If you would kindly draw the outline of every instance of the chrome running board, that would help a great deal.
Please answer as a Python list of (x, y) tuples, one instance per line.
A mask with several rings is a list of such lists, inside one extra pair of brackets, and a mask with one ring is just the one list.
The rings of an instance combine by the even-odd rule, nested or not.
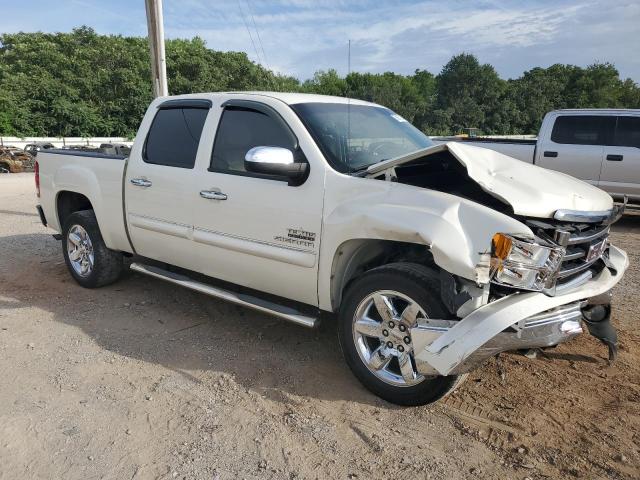
[(304, 314), (292, 308), (278, 304), (246, 294), (237, 293), (196, 281), (185, 275), (172, 272), (153, 266), (137, 263), (132, 263), (130, 269), (153, 277), (161, 279), (210, 296), (218, 298), (249, 308), (271, 315), (282, 318), (291, 322), (310, 328), (315, 328), (319, 322), (317, 317), (312, 317)]

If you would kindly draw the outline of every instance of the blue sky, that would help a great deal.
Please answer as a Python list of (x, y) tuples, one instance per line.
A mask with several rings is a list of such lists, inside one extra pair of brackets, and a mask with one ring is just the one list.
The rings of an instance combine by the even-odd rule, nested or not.
[[(333, 68), (344, 74), (347, 68), (347, 41), (352, 39), (352, 69), (360, 71), (412, 73), (417, 67), (437, 73), (452, 55), (465, 51), (476, 54), (482, 62), (492, 63), (503, 78), (512, 78), (535, 66), (548, 66), (555, 63), (568, 63), (584, 66), (597, 61), (614, 63), (623, 77), (630, 77), (640, 83), (640, 0), (554, 0), (531, 1), (509, 0), (392, 1), (358, 0), (164, 0), (165, 33), (168, 38), (201, 36), (212, 49), (246, 51), (251, 58), (277, 71), (306, 79), (317, 70)], [(146, 35), (144, 0), (114, 1), (82, 0), (34, 1), (0, 0), (0, 32), (31, 31), (66, 31), (86, 23), (100, 33)]]

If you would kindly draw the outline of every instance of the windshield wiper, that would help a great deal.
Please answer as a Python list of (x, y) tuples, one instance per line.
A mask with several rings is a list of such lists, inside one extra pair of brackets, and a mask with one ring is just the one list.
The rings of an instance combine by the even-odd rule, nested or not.
[(349, 173), (350, 175), (361, 176), (366, 172), (370, 165), (367, 165), (352, 169), (351, 170)]
[(389, 159), (385, 158), (374, 163), (365, 165), (355, 168), (352, 169), (350, 173), (353, 174), (357, 174), (361, 173), (366, 170), (373, 165), (383, 162)]

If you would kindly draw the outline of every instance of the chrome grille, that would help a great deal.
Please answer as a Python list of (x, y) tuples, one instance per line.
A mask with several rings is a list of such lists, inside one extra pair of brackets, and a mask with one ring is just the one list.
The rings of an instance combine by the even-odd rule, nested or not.
[(547, 241), (565, 246), (566, 251), (557, 274), (557, 288), (572, 286), (585, 282), (604, 268), (604, 264), (601, 259), (608, 249), (608, 240), (610, 225), (602, 223), (580, 223), (553, 221), (546, 221), (535, 219), (525, 221), (537, 236)]

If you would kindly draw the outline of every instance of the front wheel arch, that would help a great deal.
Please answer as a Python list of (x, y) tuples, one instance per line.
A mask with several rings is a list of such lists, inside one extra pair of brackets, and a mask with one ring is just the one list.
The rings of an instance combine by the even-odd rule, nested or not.
[(331, 305), (334, 312), (339, 311), (344, 293), (353, 280), (372, 269), (396, 262), (409, 262), (427, 266), (435, 266), (428, 246), (423, 244), (377, 239), (352, 239), (341, 244), (336, 250), (333, 256), (330, 287)]

